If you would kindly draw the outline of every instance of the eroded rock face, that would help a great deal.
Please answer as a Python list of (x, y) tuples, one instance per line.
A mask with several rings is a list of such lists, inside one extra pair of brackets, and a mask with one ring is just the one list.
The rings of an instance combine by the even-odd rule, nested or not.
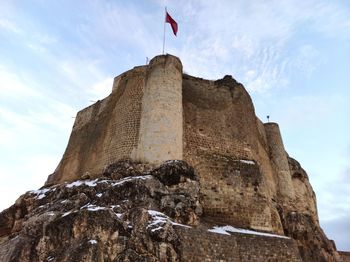
[[(125, 160), (115, 163), (106, 168), (99, 178), (94, 179), (88, 178), (68, 183), (43, 187), (38, 190), (28, 192), (20, 197), (14, 205), (0, 214), (0, 261), (186, 261), (186, 259), (214, 261), (220, 260), (229, 261), (259, 261), (273, 259), (277, 261), (320, 261), (341, 261), (333, 243), (327, 239), (319, 225), (314, 213), (313, 200), (302, 207), (295, 204), (275, 202), (276, 218), (280, 222), (284, 232), (274, 235), (251, 231), (247, 236), (242, 229), (233, 230), (239, 233), (234, 233), (217, 229), (216, 225), (223, 225), (222, 221), (202, 211), (200, 185), (195, 170), (184, 161), (168, 161), (157, 167)], [(295, 160), (289, 159), (294, 179), (302, 179), (306, 189), (297, 194), (301, 199), (304, 195), (306, 201), (311, 193), (306, 174)], [(250, 166), (243, 175), (250, 175), (255, 169), (255, 162), (244, 163)], [(252, 251), (252, 240), (255, 244)]]
[(301, 257), (305, 261), (342, 261), (336, 249), (334, 242), (329, 240), (321, 228), (318, 219), (315, 194), (309, 182), (309, 179), (307, 174), (298, 161), (288, 156), (288, 160), (295, 196), (292, 202), (285, 203), (281, 203), (278, 207), (281, 221), (283, 226), (284, 234), (291, 237), (296, 240)]
[[(199, 201), (199, 184), (192, 168), (182, 161), (166, 162), (157, 169), (145, 171), (147, 166), (125, 161), (113, 165), (108, 168), (102, 177), (94, 180), (88, 179), (44, 188), (34, 191), (30, 191), (20, 197), (14, 205), (0, 214), (0, 253), (1, 261), (179, 261), (179, 238), (173, 226), (195, 225), (202, 211)], [(172, 179), (175, 173), (176, 180)]]
[(282, 220), (285, 232), (286, 235), (291, 237), (295, 239), (298, 245), (299, 252), (304, 262), (305, 261), (318, 261), (323, 262), (330, 261), (341, 261), (339, 254), (336, 252), (336, 248), (333, 241), (328, 240), (322, 229), (316, 224), (311, 216), (307, 214), (299, 213), (291, 211), (293, 212), (288, 212)]

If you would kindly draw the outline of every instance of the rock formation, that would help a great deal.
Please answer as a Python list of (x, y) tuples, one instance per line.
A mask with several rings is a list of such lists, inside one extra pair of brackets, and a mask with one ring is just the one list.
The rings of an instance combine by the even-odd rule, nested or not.
[(183, 74), (181, 61), (174, 56), (166, 55), (153, 58), (149, 65), (136, 67), (115, 78), (111, 94), (106, 98), (79, 112), (76, 118), (67, 148), (61, 161), (53, 174), (49, 176), (45, 186), (39, 190), (28, 192), (19, 198), (14, 205), (0, 214), (0, 256), (6, 261), (238, 261), (341, 261), (333, 242), (327, 239), (319, 225), (315, 197), (307, 175), (298, 162), (286, 153), (278, 125), (274, 123), (263, 123), (256, 117), (252, 101), (244, 87), (229, 75), (215, 82)]

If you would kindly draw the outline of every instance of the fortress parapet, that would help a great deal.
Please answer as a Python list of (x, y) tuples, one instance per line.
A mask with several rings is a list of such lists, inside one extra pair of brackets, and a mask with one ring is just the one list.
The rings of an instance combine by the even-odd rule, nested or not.
[(294, 192), (291, 177), (288, 161), (287, 154), (284, 147), (282, 138), (279, 127), (277, 123), (270, 122), (264, 124), (268, 145), (270, 157), (273, 166), (276, 170), (277, 176), (278, 186), (277, 186), (280, 197), (294, 199)]

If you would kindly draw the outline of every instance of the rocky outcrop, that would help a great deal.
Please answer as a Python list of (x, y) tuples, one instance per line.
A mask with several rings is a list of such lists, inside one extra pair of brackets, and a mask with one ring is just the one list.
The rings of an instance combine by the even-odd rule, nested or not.
[(299, 252), (304, 262), (305, 261), (318, 261), (322, 262), (337, 261), (341, 261), (340, 257), (336, 249), (334, 242), (329, 240), (328, 239), (321, 228), (315, 223), (310, 215), (293, 211), (285, 213), (283, 219), (282, 217), (283, 227), (286, 235), (296, 240), (298, 246)]
[(288, 161), (291, 173), (291, 177), (295, 194), (295, 198), (287, 205), (279, 206), (279, 211), (285, 235), (291, 237), (296, 240), (300, 254), (304, 262), (305, 261), (342, 261), (336, 249), (334, 242), (328, 239), (321, 228), (318, 220), (316, 204), (316, 196), (309, 182), (308, 175), (298, 162), (295, 159), (288, 157)]
[(158, 167), (126, 160), (115, 163), (106, 168), (99, 178), (93, 179), (89, 177), (72, 182), (44, 187), (38, 190), (30, 191), (20, 197), (14, 205), (0, 214), (0, 253), (1, 261), (153, 261), (200, 261), (204, 259), (208, 261), (260, 261), (264, 260), (281, 261), (322, 261), (334, 261), (338, 258), (333, 245), (326, 237), (311, 215), (291, 211), (282, 206), (278, 208), (285, 236), (265, 233), (225, 226), (202, 211), (200, 185), (195, 170), (184, 161), (167, 161)]
[(184, 227), (197, 224), (202, 211), (199, 201), (199, 184), (192, 168), (182, 161), (167, 162), (156, 169), (145, 171), (149, 168), (144, 165), (125, 161), (110, 166), (100, 178), (83, 180), (47, 187), (34, 191), (30, 191), (20, 197), (14, 205), (0, 214), (0, 253), (1, 261), (178, 261), (180, 241), (174, 227)]

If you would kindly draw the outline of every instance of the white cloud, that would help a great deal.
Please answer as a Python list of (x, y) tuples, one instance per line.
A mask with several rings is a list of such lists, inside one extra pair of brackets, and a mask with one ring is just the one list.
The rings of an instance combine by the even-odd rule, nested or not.
[(345, 107), (347, 102), (345, 98), (337, 94), (333, 94), (329, 96), (319, 95), (314, 93), (309, 95), (296, 96), (296, 95), (287, 98), (283, 101), (284, 106), (277, 111), (277, 115), (273, 117), (275, 117), (282, 126), (290, 131), (301, 128), (305, 129), (310, 128), (316, 129), (322, 126), (326, 126), (333, 122), (331, 121), (338, 119), (332, 114), (341, 110)]
[(1, 18), (0, 16), (0, 29), (3, 29), (9, 31), (13, 33), (19, 34), (22, 33), (22, 30), (13, 22), (5, 18)]
[(293, 61), (291, 66), (295, 67), (296, 69), (307, 76), (311, 76), (311, 75), (320, 64), (323, 63), (321, 54), (320, 53), (316, 48), (310, 45), (304, 45), (299, 48)]
[(38, 34), (34, 35), (34, 39), (35, 39), (39, 42), (44, 45), (51, 45), (57, 43), (58, 41), (56, 37), (52, 35), (45, 33), (36, 33)]
[(16, 164), (8, 165), (1, 163), (0, 168), (0, 177), (2, 181), (1, 194), (3, 197), (0, 198), (0, 212), (14, 203), (16, 199), (27, 191), (37, 189), (41, 187), (46, 182), (47, 176), (53, 172), (57, 165), (59, 160), (56, 155), (44, 154), (46, 155), (33, 155), (17, 158)]
[[(286, 48), (295, 42), (294, 37), (301, 27), (327, 37), (332, 37), (331, 31), (343, 32), (344, 37), (348, 37), (350, 14), (348, 9), (343, 8), (341, 4), (336, 2), (322, 4), (318, 1), (311, 0), (303, 1), (276, 1), (269, 2), (221, 1), (220, 5), (215, 1), (182, 1), (176, 4), (168, 3), (175, 13), (179, 14), (180, 28), (179, 38), (184, 37), (185, 41), (178, 46), (175, 41), (169, 42), (168, 50), (180, 56), (184, 63), (186, 72), (211, 79), (219, 78), (226, 74), (232, 74), (243, 81), (251, 92), (263, 92), (288, 86), (291, 71), (298, 67), (301, 75), (310, 76), (322, 61), (319, 60), (319, 51), (309, 43), (298, 47), (298, 54), (289, 55), (285, 52), (292, 52)], [(250, 71), (254, 71), (256, 75), (246, 75)], [(181, 6), (181, 11), (177, 11), (178, 6)]]
[(92, 85), (88, 90), (89, 94), (90, 93), (92, 101), (93, 100), (99, 100), (104, 98), (110, 94), (111, 92), (114, 78), (110, 77), (106, 77), (106, 78)]
[(19, 75), (11, 71), (3, 65), (0, 64), (0, 96), (3, 97), (16, 97), (20, 96), (33, 97), (38, 95), (38, 92), (32, 88), (30, 84), (26, 83), (27, 80), (23, 80)]

